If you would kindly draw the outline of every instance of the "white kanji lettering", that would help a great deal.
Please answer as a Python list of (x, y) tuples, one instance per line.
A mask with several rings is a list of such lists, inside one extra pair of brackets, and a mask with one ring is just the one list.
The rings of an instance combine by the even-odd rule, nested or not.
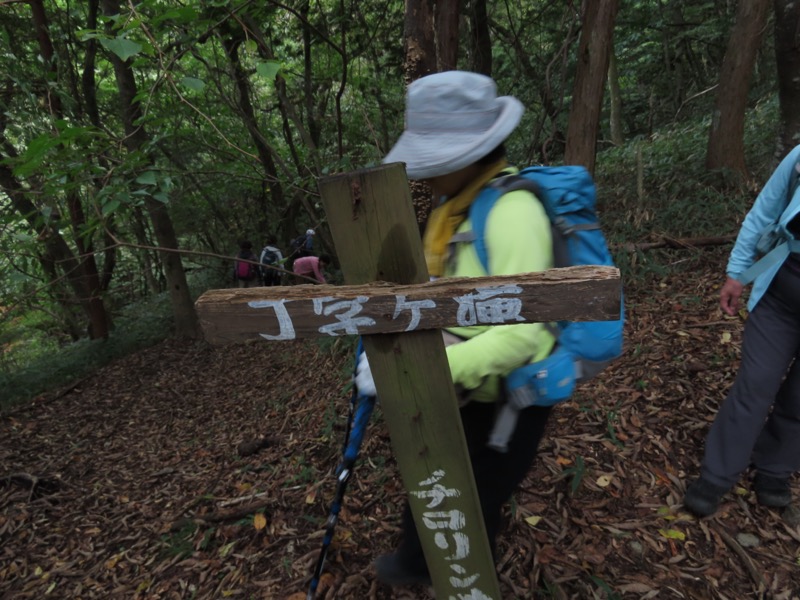
[(451, 565), (450, 569), (462, 577), (450, 576), (449, 581), (453, 587), (464, 588), (471, 586), (479, 579), (478, 573), (468, 577), (463, 577), (466, 574), (466, 569), (459, 565)]
[[(434, 544), (441, 550), (450, 552), (445, 561), (460, 561), (470, 556), (470, 541), (468, 536), (461, 531), (466, 525), (466, 515), (459, 510), (454, 509), (445, 511), (427, 511), (422, 514), (422, 522), (427, 529), (434, 531)], [(461, 495), (458, 490), (448, 488), (441, 483), (446, 474), (444, 470), (438, 469), (426, 479), (419, 482), (418, 487), (424, 488), (410, 492), (419, 499), (430, 499), (428, 508), (437, 507), (449, 497), (457, 497)], [(451, 564), (450, 567), (455, 575), (450, 576), (449, 580), (452, 587), (462, 589), (469, 588), (480, 578), (477, 574), (469, 576), (465, 568), (458, 564)], [(449, 600), (492, 600), (492, 598), (478, 589), (473, 588), (459, 593), (455, 596), (449, 596)]]
[[(446, 560), (461, 560), (469, 556), (470, 548), (469, 538), (465, 533), (455, 532), (450, 534), (453, 539), (455, 548), (453, 554), (444, 558)], [(438, 532), (434, 536), (434, 540), (437, 546), (443, 550), (447, 550), (451, 547), (446, 533)]]
[(430, 499), (430, 502), (426, 506), (426, 508), (435, 508), (441, 505), (444, 500), (449, 497), (459, 497), (461, 494), (459, 490), (446, 488), (446, 487), (440, 484), (434, 484), (431, 489), (418, 491), (412, 491), (411, 494), (421, 499)]
[(430, 501), (425, 508), (435, 508), (441, 505), (444, 500), (449, 497), (460, 497), (461, 493), (459, 490), (448, 488), (438, 482), (444, 478), (445, 474), (444, 470), (438, 469), (427, 479), (419, 482), (418, 486), (431, 488), (425, 490), (411, 491), (410, 493), (420, 499), (429, 499)]
[(526, 321), (520, 314), (523, 305), (519, 298), (502, 297), (509, 294), (519, 294), (523, 291), (518, 285), (505, 285), (479, 289), (476, 293), (454, 298), (459, 305), (457, 316), (457, 323), (461, 326), (469, 326), (479, 324), (501, 324), (513, 321)]
[(393, 318), (397, 319), (401, 312), (408, 310), (411, 311), (411, 319), (405, 331), (412, 331), (416, 329), (419, 324), (421, 317), (421, 310), (425, 308), (435, 308), (437, 304), (432, 300), (407, 301), (405, 295), (398, 295), (396, 298), (396, 305)]
[(418, 485), (423, 486), (431, 486), (439, 481), (446, 475), (443, 469), (438, 469), (432, 473), (431, 477), (425, 480), (420, 481)]
[(334, 315), (338, 321), (320, 327), (319, 332), (332, 336), (341, 335), (356, 335), (360, 333), (359, 327), (369, 327), (375, 325), (375, 320), (367, 316), (355, 317), (361, 311), (364, 303), (368, 301), (368, 297), (360, 296), (353, 299), (337, 301), (337, 298), (330, 297), (314, 298), (313, 302), (315, 314), (326, 316)]
[(279, 324), (279, 329), (280, 333), (277, 335), (273, 335), (262, 333), (258, 334), (268, 340), (281, 341), (295, 339), (296, 335), (291, 318), (284, 304), (286, 300), (282, 299), (280, 300), (270, 300), (254, 301), (248, 302), (248, 306), (255, 309), (273, 308)]
[(441, 529), (447, 529), (453, 531), (461, 530), (465, 524), (465, 516), (463, 512), (454, 509), (449, 511), (438, 511), (424, 512), (422, 518), (424, 523), (427, 528), (432, 530)]

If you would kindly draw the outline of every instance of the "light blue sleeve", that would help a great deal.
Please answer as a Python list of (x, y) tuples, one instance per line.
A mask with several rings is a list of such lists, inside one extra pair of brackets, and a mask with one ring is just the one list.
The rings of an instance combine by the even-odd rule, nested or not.
[(767, 227), (777, 221), (786, 208), (789, 202), (788, 194), (792, 172), (800, 159), (800, 145), (798, 145), (783, 159), (773, 173), (756, 199), (753, 206), (746, 216), (743, 222), (730, 256), (726, 271), (728, 276), (735, 278), (757, 261), (756, 245), (761, 235)]

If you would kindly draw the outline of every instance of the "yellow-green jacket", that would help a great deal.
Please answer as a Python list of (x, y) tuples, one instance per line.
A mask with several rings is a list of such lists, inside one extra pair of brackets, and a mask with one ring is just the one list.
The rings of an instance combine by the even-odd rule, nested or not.
[[(523, 364), (545, 358), (552, 349), (555, 339), (543, 323), (522, 323), (498, 326), (477, 326), (452, 328), (447, 331), (467, 341), (446, 347), (453, 381), (457, 388), (468, 390), (467, 396), (470, 400), (495, 401), (499, 396), (499, 379)], [(485, 235), (490, 275), (505, 275), (541, 271), (553, 267), (553, 258), (550, 223), (543, 207), (537, 198), (529, 191), (519, 190), (505, 194), (497, 200), (487, 219)], [(454, 254), (445, 267), (444, 277), (477, 277), (486, 275), (472, 243), (454, 243)], [(456, 234), (471, 231), (471, 225), (468, 218), (458, 227)]]

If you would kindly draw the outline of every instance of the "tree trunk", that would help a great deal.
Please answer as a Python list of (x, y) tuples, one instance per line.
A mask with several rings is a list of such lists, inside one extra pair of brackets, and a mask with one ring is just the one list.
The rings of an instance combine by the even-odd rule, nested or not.
[(156, 269), (161, 269), (156, 255), (151, 256), (151, 250), (145, 247), (152, 245), (147, 231), (145, 217), (140, 207), (134, 207), (130, 226), (139, 245), (144, 247), (138, 254), (137, 257), (143, 279), (142, 293), (148, 293), (156, 294), (163, 291), (162, 287), (159, 283), (159, 279), (155, 275)]
[[(52, 279), (56, 277), (56, 264), (60, 268), (70, 287), (89, 322), (90, 329), (92, 321), (89, 317), (92, 313), (91, 296), (88, 291), (82, 267), (80, 262), (56, 227), (47, 224), (47, 220), (29, 199), (24, 188), (14, 176), (10, 168), (0, 162), (0, 189), (6, 194), (15, 210), (25, 218), (32, 230), (36, 232), (39, 238), (44, 243), (44, 256), (41, 260), (50, 264), (44, 270)], [(63, 299), (64, 307), (69, 311), (69, 303), (67, 299)], [(55, 298), (60, 298), (60, 294), (56, 294)]]
[(470, 60), (470, 70), (490, 76), (492, 75), (492, 51), (486, 4), (486, 0), (472, 0), (468, 6), (469, 32), (467, 49)]
[[(321, 133), (319, 117), (315, 111), (311, 38), (311, 26), (303, 10), (309, 8), (306, 4), (301, 7), (301, 20), (305, 39), (308, 34), (309, 45), (304, 51), (304, 91), (307, 96), (304, 101), (308, 128), (298, 110), (298, 105), (289, 98), (285, 79), (279, 74), (275, 80), (275, 89), (279, 98), (278, 106), (283, 122), (284, 138), (294, 162), (296, 172), (315, 177), (321, 172), (322, 168), (317, 147)], [(270, 231), (270, 225), (278, 220), (284, 228), (285, 235), (290, 238), (295, 236), (295, 220), (275, 219), (274, 213), (293, 204), (304, 209), (312, 223), (321, 222), (321, 217), (310, 202), (305, 201), (306, 195), (304, 191), (296, 192), (289, 201), (277, 175), (277, 168), (281, 167), (287, 176), (292, 176), (285, 162), (275, 163), (281, 157), (272, 147), (266, 146), (273, 156), (263, 163), (272, 211), (264, 212), (265, 220), (261, 230), (278, 236), (279, 231)], [(255, 142), (256, 136), (265, 139), (258, 126), (249, 96), (250, 83), (240, 61), (237, 50), (233, 55), (225, 48), (234, 69), (237, 88), (240, 93), (240, 107), (246, 122), (252, 122), (252, 128), (248, 123), (248, 129)], [(260, 56), (268, 60), (277, 60), (275, 55), (259, 25), (249, 14), (243, 14), (241, 19), (247, 36), (251, 36), (257, 43)], [(306, 147), (305, 153), (299, 152), (291, 134), (292, 126), (297, 131)], [(325, 229), (318, 231), (319, 238), (324, 245), (331, 246)], [(346, 83), (346, 77), (344, 74), (337, 95), (339, 104)], [(345, 65), (347, 60), (345, 48), (337, 48)], [(340, 123), (338, 131), (343, 131)]]
[(436, 0), (435, 9), (435, 19), (436, 25), (435, 29), (437, 62), (437, 70), (441, 72), (456, 69), (459, 49), (459, 0)]
[[(87, 223), (82, 203), (78, 191), (69, 185), (65, 194), (77, 252), (77, 268), (80, 278), (80, 290), (81, 304), (87, 313), (89, 324), (87, 329), (91, 339), (103, 339), (108, 337), (110, 322), (101, 294), (101, 284), (93, 249), (92, 236), (84, 236)], [(41, 55), (46, 69), (51, 72), (54, 77), (58, 77), (54, 48), (50, 37), (47, 17), (42, 0), (31, 0), (30, 4)], [(49, 109), (53, 117), (60, 119), (67, 119), (58, 93), (51, 93), (44, 99), (49, 105)]]
[(249, 82), (240, 62), (238, 52), (240, 41), (229, 38), (221, 40), (231, 66), (234, 82), (238, 93), (237, 100), (237, 107), (243, 122), (257, 150), (265, 176), (265, 180), (270, 189), (274, 201), (277, 206), (282, 206), (284, 202), (282, 186), (280, 185), (275, 162), (273, 158), (273, 151), (258, 125), (250, 94)]
[(578, 54), (578, 60), (573, 98), (568, 123), (564, 163), (582, 165), (593, 173), (596, 157), (596, 142), (602, 104), (603, 92), (612, 44), (614, 24), (619, 5), (619, 0), (586, 0), (583, 4), (584, 12)]
[(459, 0), (406, 0), (405, 9), (405, 72), (408, 82), (433, 73), (456, 69), (458, 54), (458, 22), (460, 17)]
[[(87, 116), (92, 124), (100, 130), (103, 126), (101, 121), (96, 94), (95, 62), (97, 53), (98, 43), (96, 38), (92, 38), (85, 41), (85, 54), (83, 62), (81, 78), (81, 91)], [(114, 236), (114, 225), (113, 214), (105, 223), (106, 230), (104, 235), (105, 245), (103, 266), (101, 270), (100, 283), (101, 290), (107, 291), (112, 280), (117, 261), (117, 248)], [(90, 0), (87, 4), (87, 13), (86, 28), (91, 31), (97, 28), (99, 9), (99, 0)], [(97, 161), (108, 171), (112, 168), (104, 156), (100, 156)], [(102, 187), (102, 181), (98, 181), (97, 186)]]
[(305, 95), (304, 99), (305, 109), (305, 116), (312, 147), (317, 149), (321, 140), (322, 128), (320, 122), (317, 120), (314, 100), (315, 96), (313, 83), (312, 44), (312, 29), (309, 22), (310, 6), (310, 0), (304, 0), (301, 5), (299, 11), (301, 17), (303, 44), (304, 88)]
[[(436, 15), (435, 0), (406, 0), (404, 29), (405, 33), (405, 62), (404, 66), (406, 81), (409, 83), (427, 75), (437, 72), (438, 63), (435, 30), (435, 21)], [(432, 208), (432, 191), (427, 185), (421, 182), (415, 181), (410, 183), (412, 202), (420, 229), (424, 229), (424, 225)]]
[(608, 80), (608, 85), (610, 105), (609, 118), (610, 134), (612, 143), (616, 146), (620, 146), (624, 144), (624, 136), (622, 128), (622, 104), (616, 55), (612, 45), (611, 51), (609, 57)]
[(737, 8), (736, 20), (730, 35), (720, 74), (707, 149), (706, 168), (710, 170), (726, 168), (741, 175), (745, 182), (749, 176), (744, 156), (744, 120), (748, 97), (749, 84), (764, 31), (769, 9), (769, 0), (739, 0)]
[(776, 159), (781, 159), (800, 142), (800, 4), (792, 0), (774, 0), (775, 16), (775, 49), (776, 53), (780, 111), (778, 146), (776, 150)]
[[(181, 259), (177, 251), (178, 242), (172, 221), (165, 204), (149, 196), (144, 196), (145, 207), (152, 224), (155, 236), (161, 249), (160, 253), (170, 294), (175, 323), (175, 334), (181, 337), (198, 338), (202, 335), (188, 286)], [(129, 152), (141, 151), (148, 140), (148, 135), (143, 125), (137, 124), (142, 115), (139, 102), (136, 98), (138, 91), (130, 61), (123, 61), (114, 53), (109, 54), (115, 73), (119, 94), (119, 109), (125, 132), (124, 142)], [(109, 17), (119, 13), (119, 0), (102, 0), (103, 13)]]
[(434, 0), (406, 0), (404, 29), (405, 37), (405, 59), (404, 70), (407, 82), (411, 82), (421, 77), (437, 72), (436, 43), (434, 29)]

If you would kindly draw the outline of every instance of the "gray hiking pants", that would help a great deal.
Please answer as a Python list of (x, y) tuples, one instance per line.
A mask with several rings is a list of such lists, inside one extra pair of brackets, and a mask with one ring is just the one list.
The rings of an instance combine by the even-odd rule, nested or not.
[(800, 469), (800, 361), (796, 360), (800, 346), (800, 272), (793, 269), (793, 265), (784, 264), (767, 291), (749, 316), (744, 327), (740, 369), (726, 399), (723, 403), (708, 434), (700, 475), (711, 483), (731, 488), (751, 463), (758, 472), (774, 477), (785, 478)]

